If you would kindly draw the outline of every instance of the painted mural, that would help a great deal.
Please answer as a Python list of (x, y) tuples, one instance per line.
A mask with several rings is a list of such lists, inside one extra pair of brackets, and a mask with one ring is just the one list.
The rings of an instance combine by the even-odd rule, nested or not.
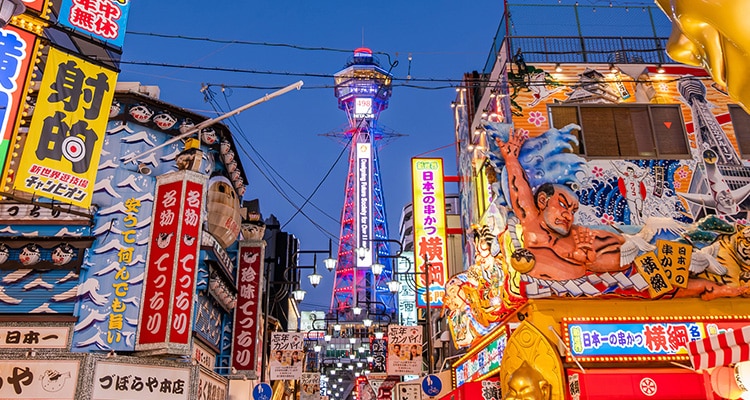
[[(681, 297), (709, 299), (750, 295), (750, 225), (747, 214), (750, 207), (750, 167), (740, 156), (727, 107), (728, 97), (720, 88), (705, 79), (703, 70), (676, 66), (659, 75), (653, 67), (623, 65), (617, 72), (585, 66), (570, 67), (566, 74), (549, 73), (542, 67), (527, 67), (534, 74), (521, 80), (483, 125), (486, 142), (484, 161), (489, 171), (486, 186), (473, 189), (492, 199), (486, 210), (475, 211), (483, 217), (471, 227), (474, 261), (465, 272), (452, 277), (446, 286), (446, 310), (457, 347), (469, 346), (529, 299), (560, 298), (625, 298), (637, 300), (664, 300)], [(675, 159), (585, 159), (573, 151), (579, 147), (578, 125), (549, 126), (547, 105), (551, 103), (589, 103), (612, 104), (627, 102), (680, 104), (690, 147), (690, 157)], [(513, 124), (503, 124), (503, 116), (513, 114)]]

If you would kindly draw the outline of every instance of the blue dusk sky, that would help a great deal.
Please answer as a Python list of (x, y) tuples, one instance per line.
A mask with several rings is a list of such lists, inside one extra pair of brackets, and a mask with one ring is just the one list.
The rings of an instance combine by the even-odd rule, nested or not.
[[(380, 115), (380, 126), (403, 135), (380, 148), (380, 166), (391, 238), (398, 238), (398, 220), (403, 206), (411, 202), (410, 179), (410, 158), (415, 156), (444, 158), (446, 175), (455, 175), (454, 121), (450, 105), (464, 73), (483, 69), (502, 15), (503, 1), (392, 1), (370, 2), (337, 1), (229, 1), (211, 2), (190, 0), (178, 2), (166, 1), (134, 1), (131, 6), (119, 81), (160, 86), (163, 101), (209, 116), (217, 116), (214, 107), (226, 112), (302, 79), (303, 88), (272, 99), (225, 121), (233, 133), (249, 182), (244, 200), (259, 198), (264, 219), (274, 213), (286, 230), (301, 239), (301, 249), (326, 249), (330, 238), (337, 244), (349, 154), (338, 141), (322, 134), (341, 131), (347, 124), (346, 114), (338, 109), (333, 87), (333, 74), (344, 68), (354, 49), (363, 46), (371, 48), (387, 71), (389, 58), (399, 64), (391, 71), (395, 78), (389, 108)], [(328, 309), (333, 275), (324, 271), (324, 282), (316, 289), (309, 289), (303, 308)], [(206, 102), (207, 94), (213, 95), (214, 102)], [(426, 82), (421, 79), (435, 79), (443, 82)], [(455, 183), (446, 189), (456, 192)], [(305, 198), (315, 194), (306, 205)], [(169, 64), (164, 66), (142, 64)]]

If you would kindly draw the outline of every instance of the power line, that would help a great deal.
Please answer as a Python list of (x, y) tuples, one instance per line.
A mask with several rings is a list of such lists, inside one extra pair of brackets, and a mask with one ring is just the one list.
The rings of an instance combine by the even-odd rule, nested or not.
[[(301, 214), (307, 218), (316, 228), (324, 234), (333, 239), (337, 239), (337, 235), (330, 232), (323, 227), (312, 218), (301, 210), (303, 206), (297, 206), (289, 196), (283, 189), (274, 176), (277, 176), (299, 196), (305, 198), (297, 189), (277, 172), (272, 166), (252, 144), (247, 138), (241, 126), (236, 122), (236, 116), (227, 120), (231, 126), (239, 133), (244, 142), (255, 154), (257, 158), (261, 161), (263, 166), (259, 165), (250, 155), (243, 146), (238, 146), (260, 173), (281, 196), (291, 205), (297, 210), (294, 215)], [(215, 112), (224, 114), (224, 110), (218, 104), (214, 92), (207, 88), (203, 91), (206, 101), (210, 103)], [(326, 175), (315, 190), (305, 202), (306, 205), (318, 189), (329, 175), (342, 156), (340, 155), (331, 167)], [(314, 207), (324, 215), (333, 221), (338, 224), (340, 222), (332, 217), (323, 210), (313, 204)], [(225, 90), (223, 91), (225, 102), (231, 110)]]

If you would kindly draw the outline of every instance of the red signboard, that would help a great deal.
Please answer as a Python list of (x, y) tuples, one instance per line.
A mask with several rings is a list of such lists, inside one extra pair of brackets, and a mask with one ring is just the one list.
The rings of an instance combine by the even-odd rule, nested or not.
[(714, 396), (712, 392), (708, 374), (700, 374), (693, 371), (674, 368), (664, 368), (660, 369), (586, 369), (585, 373), (576, 369), (567, 370), (568, 386), (566, 393), (566, 400), (611, 400), (622, 399), (635, 400), (639, 399), (658, 400), (688, 400), (721, 399)]
[(232, 349), (232, 366), (236, 369), (238, 374), (246, 375), (253, 379), (257, 378), (257, 364), (256, 359), (260, 353), (256, 350), (262, 347), (258, 344), (259, 336), (259, 293), (261, 292), (260, 283), (263, 277), (264, 253), (264, 241), (244, 241), (240, 243), (238, 258), (237, 285), (238, 295), (234, 318), (234, 331)]
[(136, 350), (170, 354), (189, 355), (197, 263), (199, 247), (198, 239), (201, 234), (201, 212), (203, 204), (205, 177), (192, 171), (178, 171), (158, 177), (153, 211), (150, 244), (144, 279), (144, 286), (136, 345)]
[(203, 204), (203, 182), (186, 181), (185, 195), (180, 216), (181, 230), (177, 263), (172, 310), (172, 323), (170, 327), (170, 342), (189, 345), (192, 322), (195, 287), (196, 283), (197, 263), (201, 232), (201, 212)]

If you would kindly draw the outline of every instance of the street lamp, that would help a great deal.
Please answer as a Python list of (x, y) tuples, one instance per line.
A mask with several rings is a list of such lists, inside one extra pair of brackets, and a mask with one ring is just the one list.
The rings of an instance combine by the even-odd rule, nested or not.
[[(266, 285), (265, 289), (266, 293), (270, 293), (271, 285), (280, 285), (284, 288), (278, 293), (283, 295), (275, 298), (277, 302), (290, 295), (295, 302), (299, 303), (303, 301), (307, 292), (299, 287), (299, 270), (304, 269), (313, 269), (312, 273), (307, 276), (312, 287), (317, 287), (320, 283), (322, 279), (321, 275), (317, 273), (317, 254), (323, 253), (327, 253), (328, 257), (324, 261), (326, 269), (330, 271), (335, 269), (336, 261), (332, 256), (332, 242), (329, 238), (328, 250), (298, 250), (294, 252), (289, 260), (289, 266), (283, 270), (280, 281), (272, 281), (266, 278)], [(266, 298), (265, 305), (265, 314), (263, 330), (263, 343), (268, 343), (270, 306), (271, 301)], [(298, 256), (301, 254), (313, 254), (313, 265), (309, 266), (298, 266)], [(265, 348), (261, 357), (261, 381), (265, 382), (265, 376), (267, 360)], [(270, 276), (270, 267), (268, 262), (266, 265), (266, 276)]]

